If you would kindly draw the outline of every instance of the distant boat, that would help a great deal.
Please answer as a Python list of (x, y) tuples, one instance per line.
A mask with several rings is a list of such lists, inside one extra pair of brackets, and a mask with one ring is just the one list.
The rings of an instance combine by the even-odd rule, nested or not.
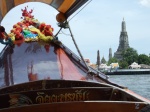
[[(35, 22), (32, 15), (32, 9), (30, 13), (26, 9), (22, 10), (24, 17), (29, 16), (26, 18), (24, 18), (24, 23), (17, 23), (23, 25), (23, 29), (27, 28), (31, 25), (35, 27), (29, 30), (33, 33), (38, 34), (36, 38), (28, 37), (22, 37), (21, 33), (16, 32), (16, 34), (11, 37), (13, 43), (5, 46), (0, 55), (0, 112), (150, 112), (150, 101), (147, 99), (142, 97), (131, 91), (127, 88), (114, 83), (108, 80), (108, 76), (94, 69), (87, 65), (75, 41), (69, 25), (67, 21), (67, 18), (78, 9), (85, 4), (89, 0), (42, 0), (40, 1), (49, 4), (61, 13), (57, 14), (57, 19), (59, 23), (60, 29), (56, 35), (52, 35), (52, 28), (48, 25), (43, 24), (37, 21)], [(58, 33), (63, 28), (68, 28), (70, 32), (75, 45), (79, 53), (80, 57), (75, 54), (67, 47), (56, 38)], [(7, 5), (5, 6), (0, 5), (0, 9), (6, 8), (6, 10), (1, 10), (2, 12), (0, 14), (4, 15), (10, 9), (14, 7), (13, 5), (17, 5), (23, 3), (27, 1), (36, 2), (36, 0), (12, 0), (8, 2), (8, 0), (1, 0), (1, 3)], [(13, 29), (17, 30), (15, 25)], [(22, 39), (24, 41), (19, 41)], [(19, 30), (22, 32), (22, 29)], [(29, 32), (25, 32), (28, 34)]]

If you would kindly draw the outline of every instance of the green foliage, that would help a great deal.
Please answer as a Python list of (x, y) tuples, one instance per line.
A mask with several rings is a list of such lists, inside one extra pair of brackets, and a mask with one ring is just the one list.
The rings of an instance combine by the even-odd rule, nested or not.
[(119, 68), (121, 69), (125, 69), (126, 68), (127, 70), (128, 66), (129, 66), (127, 62), (122, 60), (123, 61), (119, 61)]
[(138, 62), (138, 54), (136, 50), (132, 48), (129, 48), (123, 52), (123, 61), (126, 61), (128, 64), (129, 65), (133, 63), (134, 62)]
[[(122, 53), (123, 59), (120, 61), (119, 61), (115, 58), (114, 57), (110, 59), (109, 59), (107, 64), (110, 65), (112, 63), (117, 63), (118, 61), (119, 65), (119, 68), (123, 69), (128, 68), (128, 66), (132, 64), (133, 62), (137, 62), (139, 64), (143, 64), (150, 65), (150, 53), (149, 55), (149, 56), (148, 56), (144, 54), (142, 54), (138, 55), (137, 51), (133, 48), (129, 48)], [(104, 57), (101, 59), (101, 63), (105, 64), (106, 62), (106, 61)]]
[(138, 64), (144, 64), (149, 65), (150, 63), (150, 57), (144, 54), (140, 54), (138, 57)]
[(117, 58), (113, 57), (114, 58), (110, 58), (108, 62), (108, 66), (109, 65), (112, 63), (117, 63), (118, 62)]
[(106, 62), (105, 58), (104, 57), (101, 59), (101, 63), (105, 64)]

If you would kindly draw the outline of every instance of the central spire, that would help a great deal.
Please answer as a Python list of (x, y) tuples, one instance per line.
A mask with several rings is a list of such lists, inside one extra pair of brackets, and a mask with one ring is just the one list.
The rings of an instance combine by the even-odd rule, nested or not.
[(126, 32), (126, 24), (124, 20), (124, 19), (123, 17), (122, 26), (122, 32)]
[(129, 46), (128, 35), (126, 29), (126, 24), (124, 20), (124, 19), (123, 17), (122, 25), (122, 29), (120, 30), (122, 30), (120, 34), (119, 43), (118, 49), (117, 50), (114, 54), (114, 57), (118, 59), (118, 60), (122, 60), (123, 59), (122, 54), (122, 52), (126, 50), (126, 49), (130, 47)]

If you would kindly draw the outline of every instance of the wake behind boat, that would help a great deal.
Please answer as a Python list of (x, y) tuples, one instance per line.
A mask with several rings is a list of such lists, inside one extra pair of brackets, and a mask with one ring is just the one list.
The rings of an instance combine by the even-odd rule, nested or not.
[[(63, 112), (67, 111), (76, 112), (102, 112), (150, 112), (150, 101), (147, 99), (142, 97), (131, 91), (127, 88), (109, 81), (107, 75), (103, 74), (92, 68), (86, 64), (80, 51), (76, 43), (70, 28), (67, 18), (83, 5), (89, 1), (87, 0), (42, 0), (40, 1), (48, 4), (58, 10), (57, 20), (59, 24), (60, 29), (57, 34), (53, 35), (53, 27), (45, 23), (41, 23), (35, 19), (32, 14), (32, 10), (28, 11), (27, 7), (21, 10), (22, 11), (23, 21), (16, 23), (11, 31), (8, 35), (8, 38), (6, 33), (5, 35), (7, 38), (2, 39), (6, 39), (5, 44), (7, 44), (2, 51), (0, 55), (0, 99), (3, 103), (0, 103), (0, 112), (11, 112), (9, 111), (18, 112), (29, 112), (34, 111), (41, 112), (47, 112), (51, 111), (56, 112)], [(58, 35), (62, 28), (68, 28), (70, 32), (75, 45), (79, 53), (80, 57), (75, 54), (67, 47), (61, 42), (57, 38)], [(7, 11), (17, 5), (27, 2), (26, 0), (10, 0), (8, 3), (7, 0), (2, 0), (1, 9), (6, 7), (6, 10), (0, 10), (3, 18)], [(35, 2), (39, 0), (34, 0)]]

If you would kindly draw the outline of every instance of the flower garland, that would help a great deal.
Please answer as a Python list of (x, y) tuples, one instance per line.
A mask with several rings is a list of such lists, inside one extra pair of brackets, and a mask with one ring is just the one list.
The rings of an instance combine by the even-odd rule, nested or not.
[(23, 19), (22, 21), (17, 23), (14, 26), (13, 24), (13, 29), (11, 31), (8, 35), (11, 39), (13, 44), (15, 44), (19, 45), (24, 42), (28, 42), (37, 41), (48, 43), (52, 41), (53, 39), (53, 33), (54, 29), (50, 26), (52, 25), (47, 25), (44, 23), (40, 23), (37, 19), (36, 20), (32, 14), (33, 13), (33, 9), (32, 9), (29, 11), (27, 10), (28, 6), (23, 9), (21, 9), (22, 13), (22, 15), (21, 19)]

